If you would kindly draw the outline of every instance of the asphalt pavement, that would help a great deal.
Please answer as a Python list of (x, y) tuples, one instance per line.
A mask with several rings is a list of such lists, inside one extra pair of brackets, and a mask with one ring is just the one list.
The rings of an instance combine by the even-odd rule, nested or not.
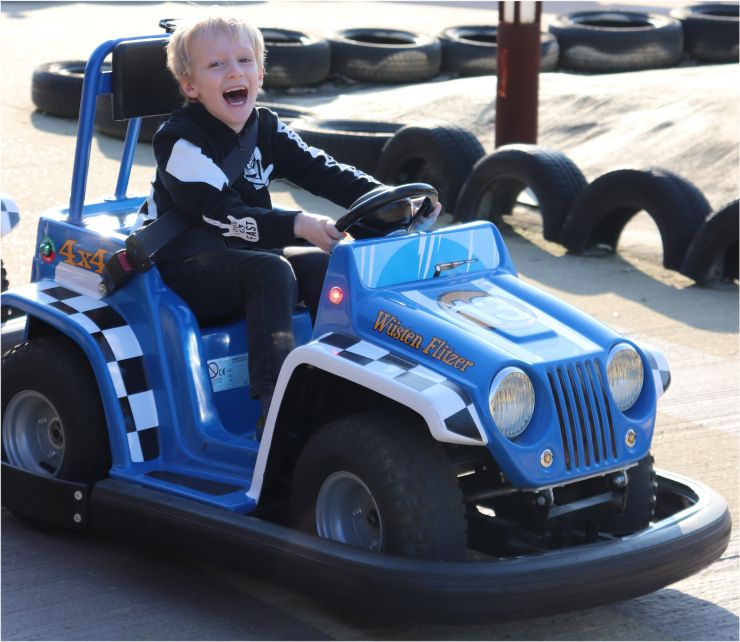
[[(277, 577), (273, 583), (178, 555), (174, 550), (150, 550), (144, 543), (40, 530), (2, 511), (1, 638), (8, 640), (107, 640), (302, 639), (737, 640), (740, 597), (737, 529), (724, 556), (707, 570), (650, 595), (607, 606), (512, 623), (442, 626), (424, 622), (359, 621), (334, 612), (317, 597), (285, 590)], [(739, 440), (738, 288), (735, 283), (700, 289), (688, 279), (662, 267), (660, 240), (653, 223), (643, 217), (626, 227), (617, 255), (586, 257), (569, 256), (560, 245), (543, 241), (538, 217), (518, 212), (503, 229), (521, 278), (577, 306), (621, 332), (658, 346), (671, 364), (673, 385), (660, 401), (653, 452), (658, 466), (698, 479), (722, 493), (737, 520)], [(738, 193), (738, 65), (711, 65), (599, 77), (552, 73), (541, 76), (540, 128), (542, 141), (570, 153), (590, 179), (626, 161), (668, 165), (696, 183), (716, 206)], [(98, 43), (117, 36), (156, 33), (159, 18), (186, 15), (199, 9), (194, 3), (78, 2), (3, 2), (0, 9), (0, 190), (11, 194), (20, 205), (22, 222), (1, 244), (12, 286), (28, 282), (39, 213), (68, 200), (76, 122), (36, 113), (30, 98), (31, 72), (44, 61), (85, 59)], [(309, 107), (328, 117), (405, 117), (411, 112), (420, 117), (453, 120), (471, 128), (491, 152), (495, 78), (445, 80), (414, 87), (373, 87), (336, 96), (328, 92), (287, 92), (279, 99)], [(233, 6), (252, 15), (259, 25), (321, 32), (338, 27), (389, 26), (433, 32), (455, 24), (489, 24), (495, 20), (495, 2), (257, 2)], [(121, 142), (101, 135), (94, 141), (88, 194), (96, 196), (113, 192)], [(314, 211), (339, 212), (324, 202), (283, 185), (275, 187), (275, 200)], [(150, 148), (140, 144), (132, 177), (133, 189), (145, 194), (154, 166)], [(658, 1), (650, 3), (629, 2), (611, 6), (666, 11), (676, 4)], [(546, 13), (604, 4), (546, 2)], [(607, 124), (598, 131), (578, 129), (575, 125), (596, 120)]]

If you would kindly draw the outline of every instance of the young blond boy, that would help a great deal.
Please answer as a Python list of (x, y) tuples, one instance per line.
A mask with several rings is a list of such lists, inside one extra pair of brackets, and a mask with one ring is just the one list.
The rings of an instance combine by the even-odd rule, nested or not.
[[(176, 208), (192, 226), (157, 253), (157, 263), (164, 281), (187, 302), (200, 321), (242, 310), (247, 319), (250, 387), (253, 396), (261, 398), (265, 417), (283, 359), (293, 349), (292, 314), (297, 301), (304, 301), (315, 318), (331, 249), (344, 237), (327, 216), (273, 209), (268, 188), (272, 180), (285, 179), (344, 208), (380, 184), (374, 178), (350, 166), (340, 164), (321, 150), (306, 145), (272, 110), (254, 107), (264, 76), (264, 43), (260, 31), (238, 18), (215, 15), (178, 26), (167, 45), (168, 65), (188, 102), (157, 131), (153, 143), (158, 172), (147, 205), (149, 218)], [(220, 166), (235, 147), (244, 143), (246, 131), (257, 120), (257, 140), (251, 157), (232, 184)], [(427, 220), (433, 222), (440, 208)]]

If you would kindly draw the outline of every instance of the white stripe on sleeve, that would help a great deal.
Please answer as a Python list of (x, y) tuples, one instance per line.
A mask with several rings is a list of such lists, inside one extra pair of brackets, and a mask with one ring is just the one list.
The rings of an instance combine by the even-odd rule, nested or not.
[(203, 154), (200, 148), (184, 139), (180, 139), (174, 145), (165, 170), (175, 178), (183, 182), (203, 182), (219, 190), (228, 184), (228, 179), (221, 169), (208, 157)]

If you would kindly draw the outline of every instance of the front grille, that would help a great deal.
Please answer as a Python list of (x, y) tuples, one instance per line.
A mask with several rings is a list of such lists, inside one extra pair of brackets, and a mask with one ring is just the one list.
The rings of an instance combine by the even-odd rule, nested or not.
[(614, 428), (607, 391), (606, 376), (597, 360), (586, 361), (567, 364), (548, 370), (548, 378), (557, 411), (567, 471), (599, 468), (616, 459), (617, 453)]

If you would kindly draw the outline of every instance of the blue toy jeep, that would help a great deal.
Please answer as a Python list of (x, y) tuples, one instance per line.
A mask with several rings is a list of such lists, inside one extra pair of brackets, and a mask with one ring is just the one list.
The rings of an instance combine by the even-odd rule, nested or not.
[[(142, 117), (168, 113), (180, 99), (164, 66), (165, 35), (107, 41), (90, 56), (85, 76), (69, 207), (46, 211), (40, 220), (31, 283), (3, 293), (3, 303), (24, 314), (3, 326), (4, 342), (13, 344), (2, 360), (2, 502), (17, 515), (80, 529), (144, 536), (314, 592), (334, 605), (423, 617), (515, 617), (589, 606), (653, 591), (701, 569), (722, 555), (732, 523), (725, 503), (714, 491), (676, 475), (655, 472), (650, 451), (658, 399), (669, 383), (668, 367), (659, 352), (623, 337), (579, 311), (519, 280), (503, 239), (492, 223), (477, 222), (421, 234), (409, 232), (408, 208), (387, 205), (432, 194), (432, 187), (416, 184), (383, 190), (355, 205), (337, 225), (375, 230), (378, 237), (340, 244), (333, 253), (315, 326), (306, 310), (296, 309), (294, 323), (298, 346), (284, 363), (261, 440), (254, 435), (259, 409), (248, 393), (246, 333), (243, 318), (201, 324), (182, 300), (166, 287), (154, 265), (114, 288), (102, 277), (113, 256), (121, 257), (143, 198), (126, 195)], [(114, 197), (84, 202), (97, 96), (111, 94), (114, 118), (130, 120)]]

